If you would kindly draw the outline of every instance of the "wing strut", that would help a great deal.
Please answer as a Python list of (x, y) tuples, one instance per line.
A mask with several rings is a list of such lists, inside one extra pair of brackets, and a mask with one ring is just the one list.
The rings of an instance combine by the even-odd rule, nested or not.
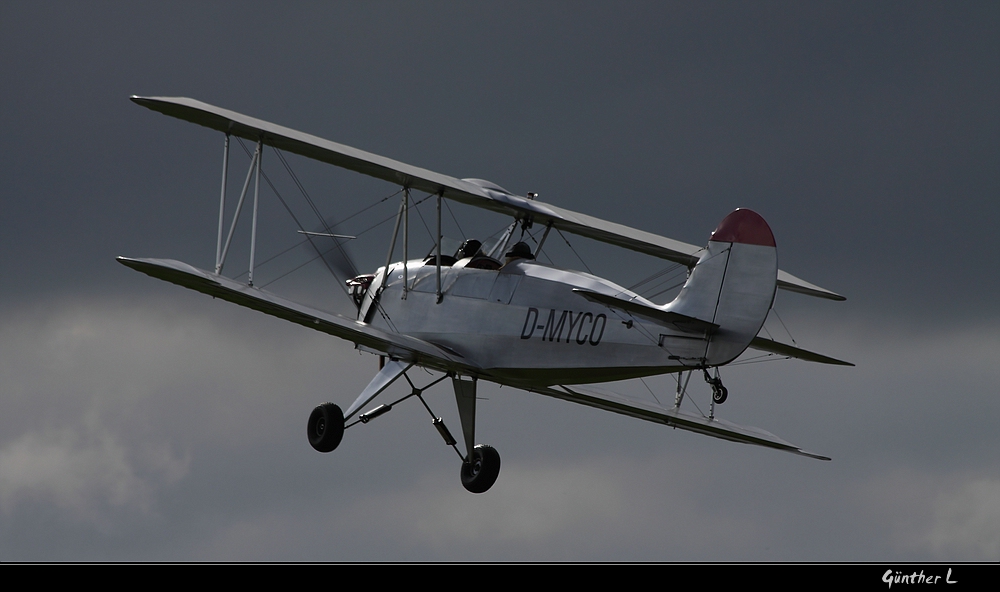
[(540, 256), (544, 244), (553, 226), (551, 221), (547, 224), (541, 239), (537, 244), (534, 255), (537, 260)]
[(259, 197), (259, 185), (263, 148), (262, 140), (258, 140), (257, 145), (256, 154), (255, 188), (251, 234), (250, 257), (248, 276), (248, 285), (253, 287), (253, 275), (255, 259), (255, 252), (257, 228)]
[(442, 237), (441, 214), (442, 196), (440, 192), (436, 195), (436, 220), (437, 224), (436, 243), (436, 303), (441, 304), (443, 297), (441, 283), (441, 262), (442, 258), (441, 247)]
[(215, 273), (219, 274), (221, 270), (223, 232), (224, 228), (225, 206), (227, 187), (228, 165), (230, 142), (230, 134), (226, 132), (224, 144), (224, 154), (222, 176), (220, 201), (217, 246), (215, 268)]
[[(251, 179), (258, 167), (263, 146), (258, 141), (258, 146), (253, 156), (237, 205), (224, 246), (222, 244), (222, 230), (224, 215), (226, 172), (228, 165), (228, 136), (227, 134), (225, 162), (223, 176), (223, 193), (220, 200), (219, 242), (217, 246), (217, 257), (215, 271), (216, 275), (221, 274), (235, 230), (245, 199)], [(255, 192), (255, 203), (257, 197)]]
[[(381, 292), (387, 284), (389, 269), (397, 238), (401, 219), (404, 215), (408, 198), (408, 190), (404, 189), (404, 195), (403, 199), (400, 203), (396, 218), (385, 265), (383, 269), (383, 275), (381, 283), (379, 285), (379, 291)], [(404, 267), (405, 265), (405, 256), (404, 258)], [(405, 289), (405, 281), (404, 283), (404, 291)]]

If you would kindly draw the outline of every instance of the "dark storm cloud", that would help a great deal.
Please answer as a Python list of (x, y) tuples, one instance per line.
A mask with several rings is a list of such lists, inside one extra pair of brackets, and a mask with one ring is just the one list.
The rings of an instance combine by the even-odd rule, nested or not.
[[(710, 8), (659, 6), (623, 11), (599, 4), (429, 9), (426, 5), (377, 3), (351, 9), (265, 6), (256, 11), (237, 6), (120, 7), (110, 12), (86, 6), (8, 5), (4, 39), (5, 115), (5, 183), (11, 196), (6, 215), (22, 233), (6, 233), (8, 252), (29, 252), (53, 265), (49, 277), (82, 281), (95, 275), (88, 262), (137, 242), (164, 249), (172, 245), (149, 236), (151, 220), (193, 239), (211, 235), (211, 197), (219, 151), (215, 135), (142, 112), (124, 100), (129, 93), (189, 95), (451, 174), (488, 177), (520, 192), (537, 190), (556, 203), (697, 243), (734, 206), (757, 207), (773, 223), (787, 268), (852, 295), (862, 292), (882, 310), (891, 302), (929, 311), (958, 282), (963, 304), (989, 305), (980, 294), (997, 288), (994, 277), (980, 273), (991, 243), (977, 223), (996, 218), (997, 98), (996, 9), (990, 4), (951, 6), (902, 4), (815, 6), (728, 3)], [(7, 264), (51, 288), (24, 256)], [(122, 276), (114, 271), (97, 272), (104, 283)]]
[[(0, 442), (0, 559), (996, 559), (1000, 481), (993, 458), (997, 343), (993, 227), (999, 216), (1000, 11), (995, 3), (727, 3), (698, 5), (569, 3), (482, 5), (375, 2), (362, 5), (130, 4), (5, 3), (0, 8), (0, 143), (3, 408)], [(782, 269), (849, 296), (842, 305), (780, 293), (777, 305), (801, 345), (859, 362), (851, 371), (793, 362), (729, 368), (726, 418), (764, 428), (836, 460), (825, 464), (716, 441), (513, 391), (487, 387), (481, 429), (504, 454), (504, 473), (488, 496), (468, 496), (458, 487), (457, 466), (417, 408), (393, 412), (347, 439), (342, 455), (316, 455), (301, 435), (306, 412), (321, 399), (349, 403), (374, 373), (374, 361), (342, 343), (135, 274), (112, 261), (115, 255), (171, 257), (208, 268), (214, 255), (222, 140), (219, 134), (141, 109), (126, 99), (131, 94), (188, 96), (457, 177), (486, 177), (516, 192), (539, 191), (544, 201), (700, 245), (735, 206), (762, 212), (776, 233)], [(395, 191), (388, 185), (290, 159), (325, 214), (343, 216)], [(571, 238), (594, 270), (626, 283), (647, 275), (655, 261)], [(271, 228), (260, 249), (272, 255), (297, 241), (278, 204), (265, 200)], [(364, 269), (384, 263), (386, 228), (350, 247)], [(339, 294), (328, 278), (311, 268), (275, 288)], [(455, 208), (461, 225), (478, 233), (504, 222)], [(271, 152), (264, 165), (290, 197), (296, 193)], [(235, 275), (245, 263), (245, 241), (227, 269)], [(235, 147), (231, 184), (247, 170)], [(446, 388), (434, 400), (451, 415)], [(562, 265), (580, 265), (567, 248)]]

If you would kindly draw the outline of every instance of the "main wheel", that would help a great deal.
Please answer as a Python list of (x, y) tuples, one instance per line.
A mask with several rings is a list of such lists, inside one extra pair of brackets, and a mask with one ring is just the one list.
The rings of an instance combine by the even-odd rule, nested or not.
[(461, 470), (461, 480), (463, 485), (470, 493), (483, 493), (490, 489), (498, 477), (501, 463), (499, 454), (492, 446), (479, 444), (475, 446), (472, 452), (470, 462), (463, 462)]
[(307, 434), (310, 445), (316, 450), (323, 453), (330, 452), (337, 448), (343, 438), (344, 428), (344, 418), (342, 410), (336, 405), (332, 403), (324, 403), (313, 410), (309, 418), (307, 428)]
[(728, 389), (720, 384), (718, 386), (713, 388), (713, 401), (717, 404), (722, 404), (727, 400), (728, 396)]

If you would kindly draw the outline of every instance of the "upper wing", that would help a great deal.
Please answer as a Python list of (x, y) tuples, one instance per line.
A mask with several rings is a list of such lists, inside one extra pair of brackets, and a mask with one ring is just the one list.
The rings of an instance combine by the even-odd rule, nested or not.
[[(437, 173), (204, 103), (193, 99), (181, 97), (146, 97), (132, 96), (133, 102), (158, 112), (253, 141), (261, 141), (276, 148), (431, 194), (438, 194), (458, 202), (521, 218), (529, 218), (534, 224), (546, 225), (592, 239), (662, 258), (692, 267), (697, 262), (699, 247), (541, 202), (509, 194), (504, 191)], [(843, 296), (812, 284), (779, 270), (778, 287), (809, 295), (836, 300), (846, 300)]]
[(456, 352), (441, 348), (431, 343), (405, 335), (386, 332), (361, 322), (330, 313), (319, 311), (280, 297), (255, 287), (249, 286), (178, 261), (162, 259), (140, 259), (117, 257), (120, 263), (150, 276), (170, 282), (332, 335), (346, 339), (394, 358), (449, 372), (467, 372), (474, 369)]
[(560, 386), (556, 387), (522, 387), (529, 391), (586, 405), (593, 407), (722, 439), (761, 446), (785, 451), (821, 460), (832, 460), (828, 457), (806, 451), (762, 429), (746, 426), (742, 426), (714, 418), (710, 418), (683, 411), (676, 408), (666, 408), (651, 404), (635, 401), (620, 395), (589, 388)]

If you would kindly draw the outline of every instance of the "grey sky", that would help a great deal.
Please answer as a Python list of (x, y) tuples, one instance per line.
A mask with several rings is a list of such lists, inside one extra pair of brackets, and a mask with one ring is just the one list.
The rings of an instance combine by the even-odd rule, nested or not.
[[(1000, 475), (997, 471), (998, 281), (994, 260), (1000, 189), (1000, 10), (995, 3), (754, 3), (642, 4), (561, 3), (169, 4), (7, 3), (0, 5), (0, 183), (0, 306), (0, 560), (113, 559), (520, 560), (996, 560), (1000, 555)], [(303, 429), (310, 408), (327, 399), (347, 405), (375, 373), (376, 361), (342, 342), (136, 274), (113, 262), (116, 255), (177, 258), (207, 268), (213, 260), (222, 136), (132, 105), (130, 94), (187, 96), (454, 176), (487, 178), (517, 193), (537, 190), (547, 202), (700, 245), (734, 207), (752, 207), (767, 219), (776, 235), (781, 268), (849, 297), (844, 304), (779, 294), (778, 308), (800, 345), (859, 363), (853, 370), (792, 361), (742, 366), (724, 371), (732, 395), (721, 414), (835, 458), (827, 463), (701, 437), (507, 389), (484, 388), (479, 437), (501, 451), (504, 472), (491, 492), (473, 497), (458, 484), (458, 463), (414, 404), (354, 431), (333, 455), (310, 450)], [(395, 191), (390, 185), (290, 158), (324, 213), (341, 217)], [(595, 270), (625, 284), (647, 275), (656, 262), (576, 238), (573, 244)], [(272, 286), (316, 299), (338, 289), (318, 269), (308, 268)], [(261, 251), (272, 254), (296, 242), (273, 199)], [(384, 262), (386, 227), (351, 246), (363, 268)], [(493, 231), (504, 219), (455, 206), (462, 228)], [(264, 163), (290, 201), (298, 198), (272, 152)], [(449, 389), (440, 388), (430, 400), (456, 429)], [(665, 377), (649, 382), (661, 394), (671, 388)], [(234, 151), (233, 179), (247, 170)], [(246, 259), (237, 248), (233, 270)]]

